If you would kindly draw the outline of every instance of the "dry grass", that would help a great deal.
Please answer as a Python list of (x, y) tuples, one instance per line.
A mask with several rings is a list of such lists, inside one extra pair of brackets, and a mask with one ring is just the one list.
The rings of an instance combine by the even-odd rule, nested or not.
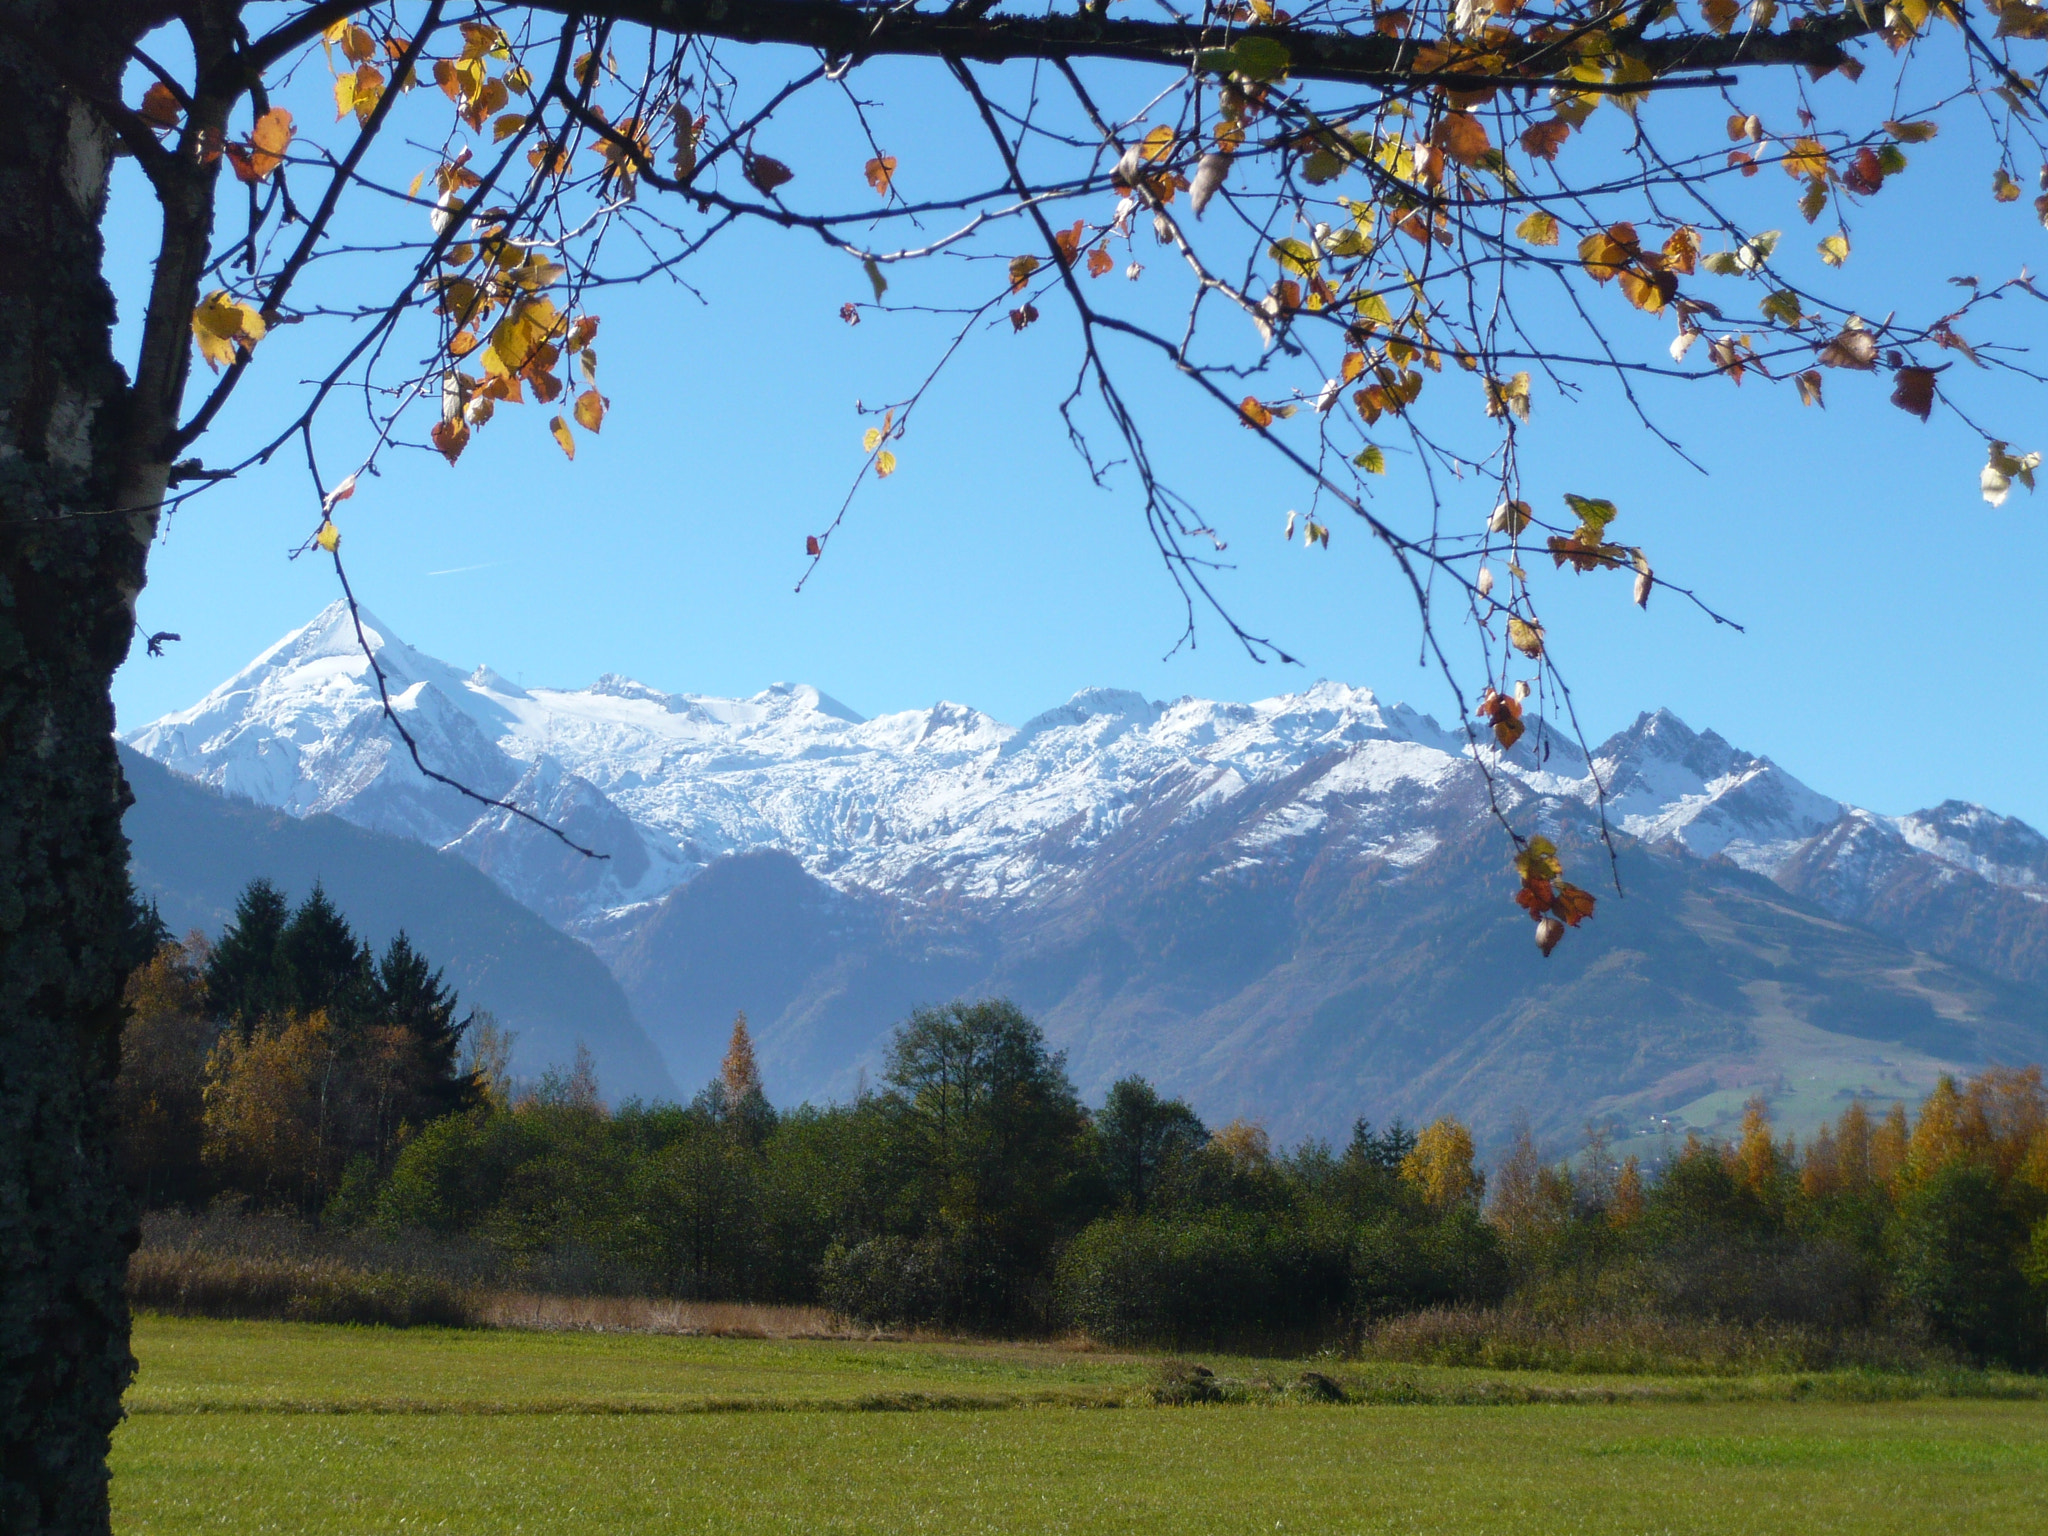
[(1370, 1328), (1359, 1341), (1357, 1356), (1361, 1359), (1490, 1369), (1629, 1374), (1731, 1375), (1770, 1372), (1857, 1369), (1909, 1373), (1946, 1370), (1957, 1364), (1950, 1355), (1927, 1342), (1903, 1335), (1828, 1331), (1790, 1324), (1742, 1324), (1635, 1313), (1558, 1318), (1511, 1306), (1504, 1308), (1435, 1308), (1386, 1320)]
[(720, 1302), (701, 1302), (606, 1296), (563, 1296), (526, 1292), (487, 1292), (477, 1297), (476, 1326), (556, 1332), (619, 1332), (698, 1337), (762, 1339), (839, 1339), (872, 1337), (868, 1331), (851, 1329), (844, 1320), (816, 1307)]
[(409, 1326), (477, 1326), (479, 1321), (477, 1292), (437, 1277), (361, 1270), (330, 1259), (213, 1254), (187, 1250), (141, 1249), (130, 1259), (128, 1297), (136, 1308), (183, 1316)]

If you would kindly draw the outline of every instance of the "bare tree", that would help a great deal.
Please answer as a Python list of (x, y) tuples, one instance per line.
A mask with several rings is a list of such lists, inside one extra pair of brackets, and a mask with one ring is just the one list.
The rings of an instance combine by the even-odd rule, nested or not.
[[(877, 409), (845, 505), (822, 512), (807, 558), (824, 559), (870, 476), (887, 477), (921, 403), (979, 334), (1064, 324), (1076, 350), (1062, 413), (1076, 451), (1145, 521), (1193, 626), (1204, 610), (1254, 656), (1285, 655), (1214, 600), (1222, 542), (1200, 496), (1156, 460), (1124, 375), (1163, 368), (1294, 484), (1309, 542), (1353, 530), (1379, 544), (1411, 585), (1427, 654), (1476, 701), (1474, 764), (1573, 713), (1538, 601), (1538, 567), (1617, 584), (1617, 601), (1694, 596), (1628, 534), (1616, 487), (1526, 487), (1517, 450), (1538, 396), (1607, 377), (1632, 405), (1649, 378), (1777, 385), (1801, 405), (1889, 384), (1889, 404), (1923, 419), (1944, 403), (1984, 438), (1983, 491), (1995, 504), (2038, 463), (1996, 435), (2030, 366), (2016, 343), (2028, 277), (1905, 293), (1877, 320), (1827, 296), (1829, 271), (1851, 259), (1855, 214), (1954, 118), (1982, 116), (1995, 150), (1987, 211), (2015, 201), (2037, 161), (2044, 8), (1931, 0), (1642, 0), (1315, 0), (1293, 15), (1260, 0), (1112, 19), (1106, 0), (1013, 14), (987, 1), (487, 0), (7, 0), (0, 8), (0, 253), (0, 1007), (0, 1525), (33, 1532), (107, 1529), (105, 1451), (131, 1365), (120, 1277), (133, 1219), (111, 1175), (101, 1108), (116, 1063), (127, 889), (109, 681), (129, 649), (151, 541), (183, 500), (284, 457), (304, 478), (299, 533), (342, 577), (347, 498), (394, 453), (479, 454), (523, 413), (569, 452), (605, 423), (598, 311), (608, 285), (686, 279), (736, 226), (771, 225), (844, 254), (857, 324), (910, 307), (953, 320), (920, 386)], [(101, 224), (114, 157), (132, 156), (161, 206), (159, 243), (135, 356), (116, 359)], [(866, 66), (890, 55), (929, 61), (916, 91), (949, 101), (980, 138), (978, 158), (892, 141)], [(1593, 909), (1548, 842), (1504, 821), (1544, 952)], [(865, 177), (836, 179), (784, 126), (800, 97), (828, 103), (864, 154)], [(206, 462), (200, 439), (233, 412), (261, 441), (236, 462)], [(243, 385), (286, 345), (320, 361), (310, 384)], [(1811, 257), (1768, 227), (1774, 199), (1816, 231)]]

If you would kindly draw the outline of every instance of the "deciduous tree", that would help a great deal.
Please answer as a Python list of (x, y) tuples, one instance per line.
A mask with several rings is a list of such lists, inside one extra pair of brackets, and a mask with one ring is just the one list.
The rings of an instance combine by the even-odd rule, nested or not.
[[(128, 1366), (119, 1272), (129, 1229), (99, 1108), (116, 1063), (129, 917), (109, 681), (128, 652), (149, 549), (167, 508), (290, 452), (306, 467), (297, 531), (342, 572), (348, 498), (408, 449), (460, 460), (521, 415), (571, 455), (600, 436), (614, 406), (596, 360), (602, 287), (712, 258), (735, 225), (775, 226), (846, 256), (848, 323), (881, 322), (900, 305), (965, 316), (925, 379), (848, 436), (854, 486), (895, 473), (923, 399), (978, 329), (1018, 332), (1065, 315), (1077, 382), (1060, 407), (1090, 469), (1128, 495), (1194, 613), (1211, 599), (1221, 519), (1152, 452), (1125, 370), (1155, 362), (1288, 478), (1310, 548), (1352, 529), (1381, 548), (1414, 589), (1429, 652), (1476, 700), (1474, 761), (1570, 716), (1562, 631), (1541, 579), (1612, 583), (1617, 601), (1690, 598), (1685, 575), (1655, 562), (1650, 510), (1624, 486), (1525, 483), (1520, 448), (1558, 386), (1670, 376), (1927, 417), (1948, 411), (1982, 442), (1972, 472), (1994, 506), (2036, 475), (2014, 318), (2040, 297), (2024, 273), (1949, 288), (1932, 272), (1860, 301), (1838, 287), (1865, 205), (1900, 175), (1927, 175), (1967, 114), (1990, 113), (1989, 151), (1946, 172), (1982, 181), (1987, 215), (2032, 216), (2044, 14), (2025, 0), (1751, 0), (1346, 3), (1289, 14), (1261, 0), (1121, 19), (1097, 3), (1038, 11), (845, 0), (92, 0), (12, 0), (0, 14), (0, 250), (0, 763), (0, 1521), (29, 1530), (105, 1529), (104, 1453)], [(116, 356), (101, 223), (115, 154), (141, 168), (162, 217), (127, 367)], [(949, 92), (982, 157), (876, 137), (862, 69), (886, 55), (926, 61), (919, 99)], [(1511, 825), (1522, 902), (1545, 954), (1594, 909), (1549, 842)], [(863, 164), (843, 174), (781, 124), (791, 101), (840, 97)], [(205, 440), (233, 412), (256, 446), (224, 460)], [(1443, 620), (1473, 625), (1471, 677), (1451, 668)], [(269, 361), (293, 335), (313, 384), (296, 392)], [(367, 434), (340, 433), (324, 409), (347, 396), (368, 406)], [(826, 509), (805, 548), (819, 560), (849, 525)], [(1218, 610), (1225, 631), (1263, 657), (1286, 653)]]

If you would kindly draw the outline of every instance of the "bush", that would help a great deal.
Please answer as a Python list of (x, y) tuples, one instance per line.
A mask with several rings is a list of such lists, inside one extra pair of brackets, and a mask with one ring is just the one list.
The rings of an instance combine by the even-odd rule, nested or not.
[(1341, 1329), (1350, 1285), (1348, 1235), (1341, 1227), (1303, 1224), (1241, 1213), (1211, 1213), (1192, 1218), (1120, 1216), (1093, 1223), (1070, 1244), (1057, 1270), (1058, 1308), (1064, 1319), (1092, 1335), (1116, 1343), (1216, 1344), (1229, 1342), (1322, 1339)]
[(946, 1257), (937, 1241), (885, 1236), (872, 1238), (849, 1247), (835, 1242), (825, 1253), (820, 1274), (821, 1301), (829, 1310), (854, 1322), (871, 1327), (909, 1326), (941, 1319), (948, 1295), (953, 1294)]

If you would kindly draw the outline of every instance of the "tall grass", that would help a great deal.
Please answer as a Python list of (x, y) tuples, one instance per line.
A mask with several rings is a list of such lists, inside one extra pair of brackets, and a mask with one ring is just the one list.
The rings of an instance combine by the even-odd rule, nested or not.
[(1381, 1321), (1364, 1332), (1357, 1345), (1358, 1358), (1393, 1362), (1574, 1373), (1696, 1375), (1728, 1375), (1844, 1369), (1910, 1373), (1952, 1369), (1957, 1363), (1952, 1355), (1925, 1340), (1905, 1334), (1827, 1330), (1796, 1324), (1723, 1322), (1637, 1312), (1558, 1317), (1511, 1305), (1497, 1308), (1459, 1307), (1429, 1309)]

